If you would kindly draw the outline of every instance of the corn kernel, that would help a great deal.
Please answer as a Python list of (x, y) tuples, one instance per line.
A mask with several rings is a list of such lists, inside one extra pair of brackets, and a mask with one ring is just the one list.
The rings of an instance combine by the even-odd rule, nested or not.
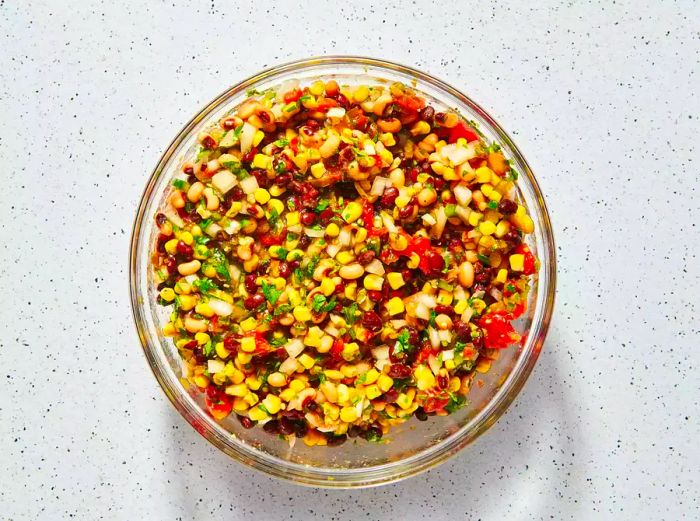
[(359, 416), (354, 406), (350, 406), (348, 407), (343, 407), (340, 412), (340, 419), (345, 422), (351, 423), (358, 419)]
[(259, 400), (259, 398), (256, 393), (249, 392), (244, 398), (245, 401), (251, 406), (253, 406), (257, 404)]
[(268, 191), (263, 188), (259, 188), (255, 190), (254, 195), (255, 199), (258, 203), (263, 204), (267, 203), (270, 199), (270, 195)]
[(496, 225), (492, 222), (488, 221), (482, 221), (479, 226), (479, 230), (483, 235), (487, 235), (488, 236), (493, 235), (496, 229)]
[(524, 271), (524, 254), (514, 254), (509, 257), (510, 268), (514, 271)]
[(272, 158), (264, 154), (256, 154), (253, 159), (252, 166), (256, 168), (262, 169), (266, 169), (270, 167), (272, 163)]
[(176, 296), (175, 291), (171, 288), (163, 288), (160, 293), (160, 297), (164, 300), (168, 302), (170, 302), (174, 300)]
[(393, 316), (405, 312), (405, 307), (403, 301), (400, 297), (392, 297), (386, 304), (386, 308), (389, 314)]
[(327, 379), (334, 380), (341, 380), (345, 377), (344, 376), (341, 371), (335, 370), (326, 370), (324, 371), (324, 375)]
[(468, 222), (471, 226), (476, 227), (479, 223), (483, 217), (483, 214), (473, 211), (469, 214), (468, 221)]
[(301, 379), (297, 378), (296, 378), (289, 383), (289, 388), (293, 389), (295, 392), (299, 392), (307, 387), (307, 385), (305, 381)]
[(381, 291), (383, 286), (384, 280), (381, 276), (373, 274), (369, 274), (364, 277), (363, 284), (364, 288), (368, 290)]
[(411, 403), (412, 404), (415, 397), (415, 389), (410, 389), (405, 393), (400, 393), (397, 399), (396, 398), (396, 403), (401, 409), (405, 410), (411, 407)]
[(238, 384), (231, 385), (225, 388), (225, 393), (232, 396), (243, 397), (247, 395), (249, 391), (247, 386), (243, 382)]
[(343, 346), (342, 357), (347, 361), (352, 361), (360, 354), (359, 347), (357, 343), (351, 342), (353, 343), (348, 343)]
[(274, 387), (282, 387), (286, 385), (287, 381), (287, 377), (283, 373), (279, 372), (274, 372), (269, 374), (267, 380), (268, 384)]
[(252, 354), (239, 351), (236, 356), (236, 359), (239, 363), (244, 365), (250, 363), (252, 359)]
[(299, 212), (294, 211), (296, 212), (289, 212), (286, 216), (287, 225), (292, 226), (296, 225), (300, 223), (300, 216)]
[(290, 388), (288, 388), (280, 392), (279, 396), (283, 401), (288, 402), (295, 398), (297, 394), (297, 392)]
[(455, 311), (456, 314), (460, 314), (461, 315), (467, 309), (468, 305), (468, 301), (466, 300), (458, 300), (454, 307)]
[(253, 141), (253, 146), (257, 146), (264, 139), (265, 135), (264, 131), (259, 130), (254, 134)]
[(210, 337), (207, 333), (199, 332), (195, 334), (195, 339), (200, 346), (205, 344), (210, 341)]
[(507, 270), (505, 269), (500, 269), (497, 274), (497, 275), (495, 279), (497, 283), (498, 282), (502, 284), (506, 282), (507, 278)]
[(396, 141), (393, 134), (388, 132), (380, 135), (380, 141), (387, 147), (394, 146), (396, 143)]
[(371, 400), (376, 398), (380, 396), (382, 392), (376, 384), (372, 384), (374, 385), (368, 385), (365, 389), (365, 394), (367, 398)]
[(243, 337), (240, 342), (240, 348), (243, 352), (250, 353), (254, 352), (256, 348), (256, 342), (254, 337)]
[(491, 181), (492, 177), (492, 171), (487, 167), (481, 167), (475, 170), (476, 178), (478, 183), (487, 183)]
[(257, 320), (253, 317), (248, 317), (250, 318), (244, 320), (240, 322), (240, 326), (242, 330), (242, 331), (246, 332), (254, 330), (257, 326)]
[(339, 404), (349, 402), (351, 398), (350, 391), (347, 385), (341, 383), (337, 385), (336, 389), (337, 391), (337, 400)]
[(172, 322), (168, 322), (163, 328), (163, 332), (164, 336), (169, 337), (175, 336), (177, 334), (177, 330)]
[(453, 370), (456, 366), (454, 360), (445, 360), (444, 363), (445, 368), (449, 370)]
[(248, 414), (249, 418), (254, 421), (261, 421), (266, 419), (269, 417), (268, 414), (261, 409), (260, 406), (258, 406), (251, 409)]
[(361, 103), (365, 101), (369, 95), (369, 90), (367, 86), (361, 85), (355, 89), (353, 94), (353, 98), (356, 103)]
[(365, 373), (364, 374), (364, 382), (362, 382), (366, 385), (370, 385), (376, 383), (380, 376), (380, 373), (374, 368), (372, 368)]
[(430, 389), (435, 386), (436, 382), (435, 377), (430, 369), (425, 365), (419, 365), (414, 371), (414, 376), (416, 380), (418, 389), (422, 391)]
[(505, 220), (501, 220), (496, 226), (496, 230), (494, 234), (497, 238), (501, 238), (505, 236), (505, 234), (509, 232), (510, 230), (510, 224), (509, 222)]
[(341, 264), (346, 265), (354, 261), (355, 257), (352, 252), (344, 250), (338, 253), (335, 258), (336, 261)]
[(273, 394), (268, 394), (262, 401), (261, 403), (270, 414), (276, 414), (281, 408), (282, 403), (279, 397)]
[(176, 249), (178, 241), (178, 239), (171, 239), (165, 243), (165, 248), (166, 252), (172, 255), (176, 254)]
[(342, 210), (341, 215), (347, 223), (352, 223), (359, 219), (362, 214), (362, 208), (360, 204), (354, 201), (352, 201)]
[(377, 383), (380, 389), (384, 392), (386, 392), (392, 388), (393, 384), (394, 383), (392, 378), (387, 375), (383, 374), (381, 374), (378, 379)]
[(311, 165), (310, 169), (312, 176), (316, 178), (320, 178), (326, 173), (326, 169), (323, 163), (319, 162), (312, 165)]
[(399, 272), (391, 272), (387, 274), (387, 280), (392, 289), (396, 290), (400, 288), (406, 284), (401, 273)]
[(439, 305), (448, 306), (451, 304), (454, 297), (452, 292), (442, 289), (440, 289), (436, 300)]
[(330, 223), (326, 228), (325, 232), (327, 236), (332, 237), (337, 237), (341, 231), (336, 223)]
[(309, 87), (309, 91), (312, 95), (317, 96), (319, 96), (323, 94), (325, 90), (324, 82), (320, 80), (315, 80)]
[(307, 307), (303, 306), (298, 306), (293, 309), (293, 314), (296, 320), (300, 322), (304, 322), (311, 319), (311, 315), (310, 311)]
[(245, 412), (249, 409), (249, 405), (243, 398), (239, 397), (235, 397), (232, 402), (233, 408), (234, 411), (240, 414)]
[(534, 230), (534, 223), (531, 217), (528, 214), (518, 215), (517, 214), (511, 217), (511, 222), (520, 230), (525, 233), (532, 233)]
[(262, 385), (262, 380), (257, 378), (256, 376), (250, 376), (245, 379), (246, 386), (247, 385), (251, 390), (255, 391), (259, 389)]
[(230, 364), (232, 369), (231, 373), (232, 373), (229, 377), (230, 380), (235, 384), (240, 384), (244, 382), (245, 380), (245, 374), (241, 371), (232, 366), (234, 364)]
[(335, 292), (336, 286), (334, 282), (329, 278), (325, 278), (321, 281), (320, 288), (321, 292), (326, 296), (330, 296)]
[(195, 312), (205, 317), (209, 318), (213, 316), (214, 312), (210, 305), (208, 303), (200, 302), (195, 307)]
[(416, 136), (428, 134), (431, 130), (430, 126), (427, 122), (423, 121), (419, 121), (412, 126), (410, 130), (411, 135)]
[(332, 421), (338, 420), (340, 413), (340, 408), (337, 406), (329, 402), (322, 403), (322, 409), (324, 416), (325, 416)]
[(268, 207), (271, 213), (276, 212), (278, 216), (282, 214), (284, 211), (284, 203), (278, 199), (270, 199), (268, 203)]

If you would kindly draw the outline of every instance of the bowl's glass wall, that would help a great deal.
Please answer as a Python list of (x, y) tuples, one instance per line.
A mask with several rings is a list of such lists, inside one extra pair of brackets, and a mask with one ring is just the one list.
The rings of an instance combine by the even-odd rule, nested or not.
[[(365, 486), (394, 480), (424, 470), (449, 456), (474, 439), (500, 416), (525, 381), (538, 355), (551, 314), (554, 288), (554, 254), (549, 221), (539, 190), (528, 166), (508, 137), (482, 109), (450, 87), (432, 78), (397, 65), (358, 58), (325, 58), (282, 66), (245, 81), (218, 97), (187, 125), (163, 156), (148, 185), (138, 214), (132, 241), (131, 292), (137, 326), (145, 352), (156, 376), (173, 403), (198, 431), (221, 449), (243, 462), (278, 476), (304, 483), (331, 486)], [(401, 81), (412, 84), (436, 105), (456, 108), (469, 119), (475, 120), (489, 142), (498, 141), (522, 175), (518, 183), (520, 195), (535, 220), (536, 232), (529, 240), (541, 261), (526, 316), (518, 322), (518, 330), (528, 338), (523, 346), (502, 351), (499, 359), (487, 374), (478, 374), (469, 397), (469, 404), (457, 413), (446, 417), (434, 417), (425, 422), (411, 421), (393, 428), (386, 438), (391, 443), (372, 443), (350, 440), (341, 447), (307, 447), (300, 442), (290, 449), (289, 444), (258, 429), (244, 430), (234, 418), (218, 424), (205, 413), (200, 394), (185, 387), (180, 380), (180, 358), (172, 341), (162, 336), (160, 329), (168, 314), (165, 309), (156, 305), (156, 295), (150, 263), (150, 250), (158, 233), (152, 217), (164, 203), (172, 177), (180, 171), (180, 165), (197, 148), (196, 137), (199, 131), (224, 115), (246, 98), (246, 89), (275, 87), (287, 79), (298, 79), (305, 83), (317, 78), (334, 78), (340, 83), (382, 83)]]

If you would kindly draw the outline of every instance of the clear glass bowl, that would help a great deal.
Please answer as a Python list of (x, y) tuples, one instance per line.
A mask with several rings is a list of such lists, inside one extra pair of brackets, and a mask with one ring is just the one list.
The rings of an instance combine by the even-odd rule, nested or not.
[[(288, 63), (262, 72), (228, 89), (205, 107), (182, 129), (164, 153), (149, 180), (140, 203), (133, 230), (130, 257), (130, 289), (134, 318), (145, 354), (156, 378), (175, 407), (198, 432), (217, 447), (238, 461), (274, 476), (309, 485), (341, 488), (366, 487), (403, 479), (439, 464), (472, 442), (501, 416), (523, 386), (537, 359), (546, 335), (552, 312), (555, 292), (555, 251), (550, 222), (544, 200), (534, 176), (524, 158), (503, 129), (477, 104), (454, 88), (426, 74), (394, 63), (358, 57), (324, 57)], [(161, 330), (168, 312), (156, 303), (156, 293), (150, 261), (150, 254), (157, 232), (153, 217), (164, 203), (173, 175), (196, 148), (196, 135), (206, 126), (217, 120), (246, 98), (246, 91), (253, 88), (261, 90), (294, 78), (309, 83), (317, 78), (336, 79), (340, 83), (384, 84), (399, 81), (413, 85), (435, 105), (456, 108), (467, 118), (476, 121), (489, 142), (497, 141), (521, 174), (518, 185), (521, 202), (527, 206), (535, 223), (535, 232), (527, 240), (541, 262), (530, 297), (528, 312), (519, 321), (517, 328), (524, 337), (523, 345), (502, 351), (499, 359), (487, 374), (478, 374), (470, 393), (468, 405), (454, 414), (444, 417), (432, 417), (426, 422), (411, 421), (393, 428), (385, 438), (390, 443), (373, 443), (358, 439), (337, 447), (308, 447), (300, 442), (291, 449), (287, 443), (256, 428), (245, 431), (233, 415), (219, 424), (206, 413), (201, 394), (184, 386), (180, 379), (180, 357), (172, 341), (163, 336)]]

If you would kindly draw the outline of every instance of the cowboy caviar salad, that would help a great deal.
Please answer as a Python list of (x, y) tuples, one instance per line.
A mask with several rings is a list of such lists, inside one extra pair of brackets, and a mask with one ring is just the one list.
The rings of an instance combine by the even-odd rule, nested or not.
[(198, 137), (200, 151), (183, 165), (161, 212), (155, 216), (159, 232), (151, 258), (158, 278), (159, 303), (172, 310), (162, 332), (173, 339), (183, 360), (183, 382), (204, 392), (207, 409), (217, 421), (234, 414), (246, 429), (258, 424), (269, 433), (311, 445), (337, 445), (355, 436), (377, 441), (397, 422), (453, 413), (465, 404), (475, 372), (486, 372), (499, 351), (521, 341), (511, 323), (525, 312), (530, 277), (539, 264), (522, 239), (534, 229), (533, 220), (515, 198), (517, 174), (496, 144), (487, 144), (475, 126), (453, 111), (439, 111), (414, 90), (400, 82), (382, 86), (342, 85), (331, 79), (302, 86), (295, 80), (264, 92), (250, 91), (245, 102)]

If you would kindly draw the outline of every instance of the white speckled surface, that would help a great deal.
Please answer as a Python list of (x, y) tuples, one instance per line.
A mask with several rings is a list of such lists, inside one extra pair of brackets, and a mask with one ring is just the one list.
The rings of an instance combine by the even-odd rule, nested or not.
[[(359, 8), (321, 3), (301, 10), (283, 2), (256, 1), (255, 7), (232, 8), (233, 2), (0, 2), (0, 162), (5, 189), (0, 192), (1, 325), (0, 350), (0, 519), (118, 519), (430, 519), (509, 520), (522, 519), (700, 519), (700, 347), (698, 296), (700, 292), (700, 194), (697, 139), (700, 117), (700, 3), (666, 1), (469, 3), (461, 15), (445, 11), (440, 2), (359, 2)], [(214, 95), (260, 68), (291, 59), (326, 53), (361, 54), (391, 59), (421, 68), (464, 89), (510, 130), (541, 181), (554, 221), (560, 264), (557, 310), (543, 356), (517, 402), (489, 433), (444, 466), (402, 483), (365, 491), (318, 491), (274, 481), (229, 460), (196, 434), (174, 411), (151, 375), (137, 341), (128, 302), (127, 251), (132, 218), (144, 184), (159, 155), (184, 122)]]

